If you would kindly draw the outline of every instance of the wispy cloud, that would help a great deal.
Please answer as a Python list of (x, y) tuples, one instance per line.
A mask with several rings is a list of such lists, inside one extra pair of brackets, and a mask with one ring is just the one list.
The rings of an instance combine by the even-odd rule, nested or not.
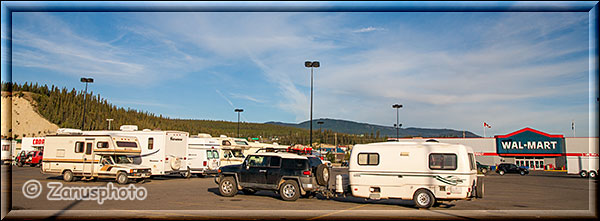
[(266, 101), (258, 99), (248, 95), (235, 93), (230, 93), (231, 97), (241, 99), (248, 100), (257, 103), (265, 103)]
[(368, 27), (367, 27), (355, 30), (352, 32), (359, 33), (363, 33), (368, 32), (379, 31), (386, 30), (383, 28), (381, 28), (370, 26)]
[(223, 99), (229, 103), (232, 108), (236, 108), (232, 101), (225, 96), (220, 90), (216, 89), (215, 90)]

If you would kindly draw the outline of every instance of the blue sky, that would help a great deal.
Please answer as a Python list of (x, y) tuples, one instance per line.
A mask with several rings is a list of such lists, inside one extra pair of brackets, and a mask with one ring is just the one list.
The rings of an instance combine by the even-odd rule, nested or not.
[[(168, 117), (236, 121), (235, 108), (243, 108), (242, 120), (250, 122), (264, 122), (268, 121), (299, 122), (309, 120), (310, 88), (310, 70), (303, 66), (305, 60), (319, 60), (322, 67), (315, 69), (314, 118), (334, 118), (390, 126), (395, 123), (395, 111), (390, 105), (401, 102), (400, 119), (405, 127), (466, 129), (483, 136), (482, 125), (484, 121), (493, 126), (486, 134), (504, 134), (526, 127), (572, 136), (571, 121), (575, 120), (577, 136), (589, 136), (589, 95), (588, 12), (556, 13), (487, 13), (352, 12), (344, 13), (317, 12), (307, 13), (223, 13), (167, 12), (126, 13), (72, 12), (55, 13), (13, 12), (12, 22), (13, 58), (13, 81), (21, 83), (26, 81), (84, 90), (79, 77), (93, 77), (96, 81), (88, 87), (115, 105), (147, 111)], [(3, 31), (2, 41), (8, 38)]]

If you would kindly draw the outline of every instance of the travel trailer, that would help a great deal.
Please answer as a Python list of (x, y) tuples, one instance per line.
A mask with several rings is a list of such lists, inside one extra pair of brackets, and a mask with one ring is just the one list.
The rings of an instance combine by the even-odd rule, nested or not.
[(186, 162), (187, 157), (188, 133), (180, 131), (167, 131), (146, 129), (139, 131), (137, 126), (133, 125), (122, 125), (119, 130), (109, 131), (111, 130), (95, 131), (82, 131), (83, 134), (94, 135), (103, 135), (105, 134), (119, 136), (132, 136), (137, 138), (139, 142), (141, 151), (140, 157), (135, 159), (137, 163), (151, 168), (151, 172), (153, 176), (159, 176), (173, 174), (180, 174), (185, 177), (189, 177), (191, 171)]
[(247, 151), (248, 152), (251, 147), (248, 142), (244, 139), (234, 138), (228, 137), (222, 134), (218, 139), (221, 143), (221, 149), (220, 156), (221, 166), (240, 164), (244, 161), (245, 157)]
[(359, 144), (354, 147), (351, 153), (349, 163), (349, 171), (347, 183), (344, 183), (342, 175), (337, 175), (335, 192), (340, 193), (350, 193), (355, 197), (374, 199), (389, 199), (394, 198), (414, 201), (418, 208), (428, 208), (432, 206), (438, 201), (448, 201), (483, 197), (483, 175), (478, 176), (473, 150), (469, 147), (461, 145), (439, 143), (433, 140), (425, 142), (388, 142), (368, 144)]
[(16, 146), (16, 141), (9, 140), (5, 139), (1, 139), (1, 160), (0, 164), (2, 165), (6, 163), (11, 163), (13, 159), (13, 154), (15, 150)]
[(286, 151), (288, 147), (288, 146), (279, 145), (278, 143), (268, 144), (270, 143), (261, 143), (258, 141), (253, 141), (255, 142), (250, 142), (248, 143), (250, 147), (244, 154), (247, 155), (252, 153), (256, 153), (260, 150), (264, 150), (281, 151)]
[(217, 171), (220, 166), (220, 155), (219, 153), (221, 149), (219, 140), (214, 138), (208, 134), (199, 134), (196, 136), (191, 136), (188, 139), (187, 162), (192, 174), (196, 174), (198, 176), (203, 176), (211, 174), (217, 174)]
[(596, 136), (595, 138), (570, 138), (566, 139), (567, 144), (579, 148), (573, 148), (569, 150), (566, 154), (566, 161), (567, 173), (575, 175), (576, 174), (584, 178), (588, 177), (592, 179), (596, 179), (599, 171), (599, 154), (598, 152), (599, 140)]
[(42, 174), (51, 174), (62, 175), (65, 181), (70, 182), (79, 177), (88, 180), (99, 178), (114, 178), (118, 184), (126, 184), (131, 180), (141, 181), (150, 176), (150, 168), (133, 163), (133, 158), (139, 156), (141, 152), (139, 143), (137, 138), (132, 137), (104, 135), (62, 134), (46, 136), (46, 140), (42, 165)]

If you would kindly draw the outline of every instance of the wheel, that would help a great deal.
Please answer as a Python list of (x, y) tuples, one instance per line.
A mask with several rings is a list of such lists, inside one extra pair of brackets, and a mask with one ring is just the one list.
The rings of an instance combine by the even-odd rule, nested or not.
[(477, 198), (483, 198), (484, 194), (484, 180), (482, 179), (478, 179), (477, 181), (476, 190)]
[(428, 190), (424, 189), (418, 189), (420, 190), (416, 191), (413, 197), (413, 201), (415, 202), (416, 207), (421, 208), (429, 208), (434, 205), (436, 200), (435, 199), (434, 195)]
[(505, 171), (504, 170), (500, 170), (499, 173), (502, 177), (505, 173)]
[(187, 171), (181, 173), (181, 176), (187, 179), (189, 179), (191, 176), (191, 172), (189, 168), (186, 170)]
[(590, 171), (589, 174), (589, 178), (591, 179), (595, 179), (597, 174), (596, 173), (595, 171)]
[(579, 174), (582, 178), (586, 178), (588, 175), (587, 171), (583, 170), (579, 172)]
[(520, 171), (520, 175), (523, 176), (526, 174), (525, 171)]
[(247, 189), (242, 189), (242, 192), (246, 195), (252, 195), (256, 193), (257, 191), (253, 189), (249, 189), (249, 188)]
[(67, 182), (72, 182), (74, 178), (73, 173), (69, 170), (67, 170), (63, 172), (63, 180)]
[(329, 181), (330, 173), (329, 169), (326, 164), (322, 164), (318, 166), (317, 169), (316, 173), (317, 183), (322, 186), (327, 186)]
[(116, 180), (118, 184), (124, 185), (128, 183), (128, 178), (126, 173), (124, 172), (119, 172), (117, 175)]
[(220, 181), (219, 186), (219, 191), (222, 196), (228, 197), (232, 197), (236, 195), (237, 193), (237, 184), (234, 178), (235, 177), (228, 176), (227, 177), (223, 177)]
[(280, 195), (284, 201), (296, 201), (300, 196), (300, 190), (299, 186), (297, 182), (293, 180), (287, 180), (280, 186), (280, 190), (279, 191)]
[(484, 175), (485, 174), (487, 173), (487, 169), (486, 168), (482, 168), (481, 171)]
[(23, 165), (23, 163), (19, 161), (15, 164), (19, 167), (22, 167)]

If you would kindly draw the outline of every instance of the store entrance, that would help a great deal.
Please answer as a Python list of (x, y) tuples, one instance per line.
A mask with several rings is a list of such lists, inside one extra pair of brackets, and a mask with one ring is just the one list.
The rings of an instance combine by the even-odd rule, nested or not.
[(544, 168), (544, 158), (542, 157), (516, 157), (515, 160), (517, 166), (521, 166), (528, 167), (530, 171), (531, 170), (543, 170)]

